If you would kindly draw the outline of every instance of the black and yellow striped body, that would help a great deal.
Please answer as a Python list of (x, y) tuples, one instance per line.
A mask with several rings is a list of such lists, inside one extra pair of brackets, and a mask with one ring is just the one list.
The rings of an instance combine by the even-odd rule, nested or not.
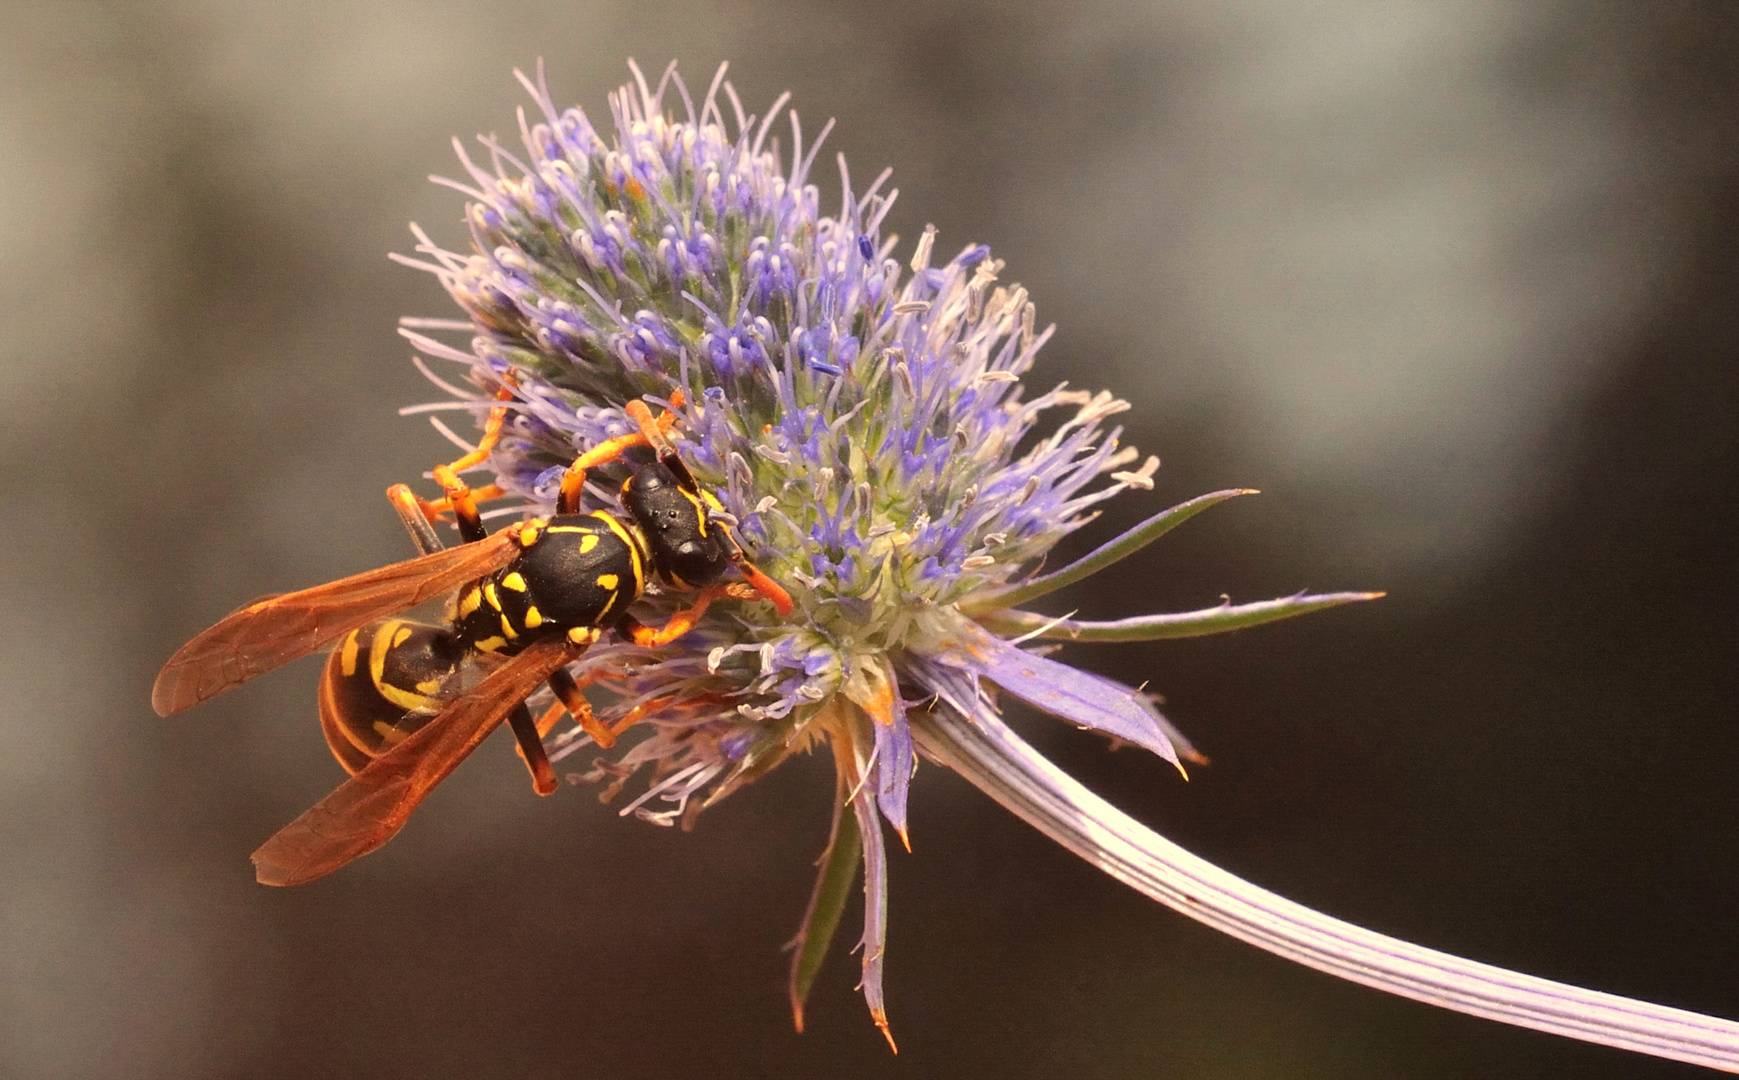
[(535, 641), (558, 635), (592, 635), (616, 626), (645, 589), (647, 555), (634, 527), (603, 511), (586, 514), (560, 515), (522, 527), (522, 552), (508, 567), (459, 592), (453, 614), (453, 629), (466, 646), (485, 653), (514, 654)]
[(450, 629), (393, 618), (372, 622), (344, 636), (330, 654), (320, 684), (318, 702), (323, 732), (336, 758), (352, 774), (426, 723), (444, 705), (446, 684), (463, 662), (467, 648)]
[(459, 692), (455, 675), (473, 653), (513, 656), (536, 642), (560, 636), (588, 646), (606, 631), (628, 625), (630, 606), (646, 592), (648, 574), (656, 572), (669, 587), (704, 588), (718, 579), (731, 562), (719, 528), (708, 523), (708, 507), (666, 464), (653, 462), (638, 469), (622, 489), (623, 513), (560, 514), (510, 527), (520, 550), (508, 565), (458, 591), (445, 628), (395, 619), (376, 620), (346, 635), (330, 655), (320, 688), (322, 728), (336, 757), (353, 774), (425, 724)]
[(562, 515), (517, 526), (521, 551), (507, 567), (459, 591), (448, 628), (395, 619), (378, 620), (347, 634), (331, 652), (321, 683), (319, 702), (323, 730), (335, 757), (353, 774), (427, 722), (457, 690), (450, 681), (472, 651), (512, 656), (534, 642), (561, 635), (586, 644), (621, 621), (645, 589), (647, 557), (637, 529), (605, 511), (579, 515)]

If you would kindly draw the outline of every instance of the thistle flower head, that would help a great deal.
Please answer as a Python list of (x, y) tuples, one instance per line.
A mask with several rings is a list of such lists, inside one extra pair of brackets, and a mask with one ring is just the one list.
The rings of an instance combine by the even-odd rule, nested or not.
[[(840, 202), (830, 216), (810, 176), (821, 138), (806, 147), (794, 113), (788, 163), (771, 134), (780, 103), (761, 120), (744, 114), (728, 84), (717, 78), (698, 107), (672, 69), (654, 90), (641, 79), (611, 97), (614, 132), (607, 139), (579, 109), (558, 112), (543, 83), (527, 81), (542, 120), (523, 126), (520, 152), (486, 139), (489, 167), (467, 164), (471, 255), (421, 247), (476, 331), (468, 355), (410, 331), (428, 356), (466, 362), (475, 391), (460, 398), (483, 409), (506, 383), (516, 406), (490, 461), (499, 485), (534, 512), (552, 508), (562, 470), (584, 449), (633, 429), (620, 407), (638, 396), (680, 405), (683, 458), (770, 575), (791, 589), (798, 611), (782, 618), (764, 604), (737, 604), (668, 648), (599, 647), (581, 665), (613, 675), (620, 714), (658, 701), (650, 738), (600, 770), (620, 776), (643, 763), (658, 766), (660, 800), (682, 806), (710, 783), (731, 784), (819, 735), (849, 746), (850, 791), (873, 798), (896, 831), (906, 832), (905, 789), (915, 763), (906, 705), (962, 691), (1012, 658), (1042, 671), (1005, 688), (1054, 710), (1177, 760), (1177, 744), (1149, 703), (1131, 692), (1017, 652), (961, 615), (958, 605), (1029, 572), (1061, 538), (1091, 519), (1093, 506), (1130, 487), (1150, 488), (1157, 458), (1141, 464), (1108, 423), (1127, 402), (1062, 386), (1029, 398), (1021, 381), (1047, 337), (1025, 288), (1000, 281), (1005, 266), (980, 244), (939, 258), (930, 227), (901, 261), (880, 226), (895, 198), (883, 175), (859, 193), (840, 157)], [(1111, 719), (1075, 706), (1082, 696), (1122, 702)], [(588, 501), (610, 506), (611, 477), (600, 477)], [(672, 91), (682, 100), (681, 120), (665, 114)]]
[[(826, 204), (811, 176), (827, 129), (808, 144), (793, 112), (788, 153), (774, 133), (785, 97), (758, 118), (746, 114), (720, 69), (698, 104), (671, 65), (655, 87), (639, 74), (611, 97), (608, 132), (577, 109), (558, 111), (542, 78), (522, 78), (538, 113), (520, 116), (519, 148), (485, 137), (483, 165), (456, 143), (469, 182), (442, 181), (466, 193), (471, 252), (444, 251), (420, 232), (417, 265), (436, 274), (468, 319), (406, 320), (404, 332), (426, 358), (463, 365), (463, 386), (424, 369), (457, 400), (426, 407), (486, 414), (505, 400), (510, 415), (486, 465), (512, 504), (496, 514), (549, 513), (564, 471), (580, 452), (636, 429), (623, 407), (638, 399), (677, 413), (676, 448), (716, 504), (711, 516), (744, 540), (756, 564), (792, 593), (791, 615), (747, 599), (715, 605), (691, 632), (659, 648), (604, 641), (574, 667), (612, 695), (596, 711), (607, 724), (638, 720), (641, 737), (585, 771), (612, 798), (647, 776), (623, 810), (658, 824), (690, 823), (698, 812), (798, 751), (826, 742), (837, 765), (832, 837), (794, 949), (791, 994), (797, 1020), (861, 862), (866, 893), (862, 991), (885, 1033), (881, 968), (887, 929), (884, 818), (904, 840), (916, 745), (1022, 812), (998, 778), (1024, 765), (994, 703), (996, 691), (1169, 760), (1202, 760), (1145, 694), (1022, 647), (1029, 639), (1130, 640), (1219, 632), (1377, 595), (1343, 592), (1107, 622), (1048, 618), (1018, 606), (1108, 565), (1239, 490), (1211, 493), (1162, 512), (1071, 566), (1038, 574), (1057, 541), (1094, 519), (1097, 504), (1132, 489), (1152, 490), (1157, 460), (1120, 445), (1120, 399), (1064, 386), (1033, 394), (1022, 383), (1052, 329), (1038, 329), (1033, 301), (982, 244), (944, 254), (932, 227), (905, 248), (881, 230), (895, 197), (884, 173), (860, 191), (839, 157), (839, 201)], [(611, 508), (633, 458), (593, 472), (581, 501), (586, 508)], [(668, 587), (642, 598), (646, 622), (684, 605), (682, 590)], [(549, 739), (552, 759), (591, 745), (577, 726)], [(469, 330), (468, 350), (434, 335)]]

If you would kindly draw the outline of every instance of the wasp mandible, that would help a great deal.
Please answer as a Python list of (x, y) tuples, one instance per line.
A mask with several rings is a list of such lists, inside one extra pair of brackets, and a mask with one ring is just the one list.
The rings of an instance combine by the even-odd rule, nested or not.
[[(351, 779), (268, 840), (252, 856), (260, 882), (285, 886), (313, 880), (377, 848), (395, 835), (421, 800), (504, 720), (513, 729), (539, 794), (550, 794), (557, 784), (540, 737), (563, 708), (602, 746), (609, 747), (636, 714), (611, 727), (595, 718), (568, 666), (609, 631), (646, 647), (669, 643), (691, 630), (712, 602), (726, 596), (769, 599), (782, 617), (793, 609), (789, 594), (750, 561), (711, 494), (700, 487), (667, 436), (677, 417), (668, 409), (658, 418), (639, 400), (625, 407), (639, 430), (601, 443), (577, 457), (564, 473), (554, 516), (518, 522), (490, 535), (477, 509), (477, 499), (501, 495), (497, 487), (472, 491), (458, 473), (484, 460), (499, 437), (505, 406), (493, 409), (477, 450), (432, 472), (445, 497), (429, 503), (397, 484), (387, 494), (423, 554), (404, 562), (246, 605), (184, 645), (166, 663), (153, 686), (152, 705), (161, 716), (176, 713), (301, 656), (332, 646), (317, 698), (323, 734)], [(640, 446), (655, 453), (622, 484), (619, 510), (578, 511), (587, 472)], [(657, 627), (642, 625), (628, 610), (646, 591), (649, 576), (696, 597)], [(452, 593), (445, 626), (397, 619), (398, 612)], [(544, 725), (533, 720), (524, 700), (547, 684), (558, 701)], [(450, 510), (464, 543), (443, 549), (430, 521)], [(472, 665), (488, 672), (475, 687), (459, 692), (460, 673)], [(748, 586), (719, 580), (734, 567)], [(671, 409), (682, 407), (681, 391), (672, 396)]]

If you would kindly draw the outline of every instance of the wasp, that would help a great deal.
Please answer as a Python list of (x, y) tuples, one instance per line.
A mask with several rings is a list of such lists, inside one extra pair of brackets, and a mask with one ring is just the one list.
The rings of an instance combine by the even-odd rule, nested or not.
[[(496, 487), (473, 490), (457, 474), (484, 461), (499, 435), (505, 407), (493, 409), (477, 450), (432, 472), (445, 497), (426, 502), (401, 483), (387, 493), (423, 555), (323, 585), (252, 602), (192, 639), (168, 660), (155, 682), (151, 702), (160, 716), (174, 714), (301, 656), (332, 647), (319, 684), (318, 707), (324, 738), (351, 778), (275, 835), (251, 855), (261, 883), (287, 886), (316, 879), (379, 847), (396, 834), (426, 795), (504, 721), (512, 728), (539, 794), (551, 794), (557, 785), (540, 737), (565, 709), (602, 746), (609, 747), (638, 713), (607, 726), (593, 716), (580, 683), (565, 669), (608, 631), (646, 647), (670, 643), (692, 629), (711, 603), (725, 596), (771, 601), (782, 617), (793, 609), (789, 593), (750, 562), (717, 499), (699, 486), (668, 438), (675, 413), (655, 417), (642, 401), (626, 406), (639, 431), (603, 442), (577, 457), (563, 474), (555, 515), (518, 522), (490, 535), (482, 523), (476, 501), (502, 494)], [(638, 447), (651, 448), (653, 460), (634, 469), (620, 489), (620, 509), (579, 512), (586, 473)], [(643, 626), (629, 611), (655, 576), (664, 588), (697, 594), (659, 626)], [(399, 612), (450, 594), (447, 621), (439, 626), (398, 618)], [(546, 684), (557, 700), (542, 722), (534, 721), (524, 701)], [(450, 511), (464, 543), (445, 549), (430, 523)], [(474, 668), (486, 673), (473, 687), (462, 688)], [(720, 581), (733, 568), (744, 582)]]

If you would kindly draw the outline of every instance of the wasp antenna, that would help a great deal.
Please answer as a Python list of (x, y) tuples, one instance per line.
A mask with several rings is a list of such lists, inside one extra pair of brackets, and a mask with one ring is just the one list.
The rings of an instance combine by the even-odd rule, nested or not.
[(729, 559), (752, 587), (762, 596), (773, 603), (776, 611), (782, 617), (789, 616), (794, 609), (794, 603), (789, 593), (781, 585), (758, 568), (732, 540), (733, 553)]
[[(747, 555), (740, 540), (730, 528), (725, 528), (723, 534), (731, 550), (728, 556), (729, 561), (760, 595), (774, 604), (776, 611), (781, 617), (788, 616), (794, 609), (794, 603), (787, 590), (757, 567)], [(714, 517), (722, 520), (730, 515), (715, 513)]]

